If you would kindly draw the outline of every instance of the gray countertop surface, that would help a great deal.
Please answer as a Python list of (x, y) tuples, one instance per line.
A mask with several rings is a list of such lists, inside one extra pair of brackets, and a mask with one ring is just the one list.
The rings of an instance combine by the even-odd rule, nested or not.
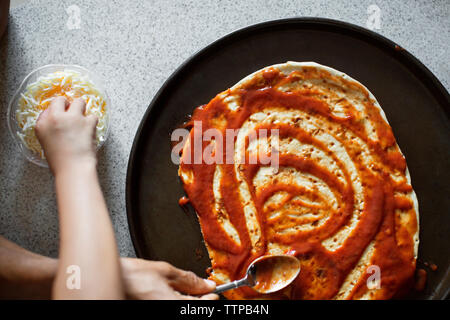
[[(125, 200), (125, 181), (129, 155), (136, 130), (147, 107), (157, 91), (176, 68), (194, 53), (219, 38), (235, 30), (257, 23), (275, 19), (304, 16), (333, 18), (366, 27), (371, 12), (368, 6), (375, 4), (379, 7), (380, 28), (375, 31), (392, 40), (410, 52), (429, 68), (448, 90), (450, 85), (449, 59), (450, 43), (450, 0), (397, 1), (318, 1), (278, 1), (261, 0), (231, 1), (170, 1), (70, 0), (64, 1), (32, 0), (10, 10), (8, 31), (0, 43), (0, 234), (35, 252), (52, 256), (58, 255), (58, 220), (52, 176), (48, 170), (27, 162), (19, 152), (7, 130), (6, 115), (8, 102), (25, 76), (39, 66), (54, 63), (77, 64), (86, 67), (103, 79), (112, 103), (112, 119), (110, 136), (104, 148), (100, 151), (99, 176), (111, 214), (121, 256), (135, 256), (127, 224)], [(80, 13), (79, 28), (69, 28), (78, 19), (71, 18), (66, 10), (76, 3)]]

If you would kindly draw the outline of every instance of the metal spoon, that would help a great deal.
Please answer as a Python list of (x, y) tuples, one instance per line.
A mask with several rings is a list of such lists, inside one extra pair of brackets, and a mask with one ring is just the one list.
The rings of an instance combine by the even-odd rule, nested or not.
[(247, 286), (251, 287), (258, 292), (266, 294), (281, 290), (293, 282), (300, 272), (300, 263), (298, 259), (293, 256), (287, 255), (266, 255), (256, 259), (249, 265), (244, 278), (225, 284), (217, 286), (214, 292), (218, 294), (228, 290), (237, 288), (243, 286)]

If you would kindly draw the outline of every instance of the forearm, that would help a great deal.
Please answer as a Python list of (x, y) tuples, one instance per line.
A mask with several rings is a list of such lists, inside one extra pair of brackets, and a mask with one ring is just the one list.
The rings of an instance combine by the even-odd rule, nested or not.
[[(57, 275), (54, 285), (53, 297), (57, 299), (119, 299), (124, 297), (123, 291), (118, 252), (116, 245), (114, 234), (108, 211), (98, 181), (95, 164), (76, 165), (56, 175), (56, 189), (60, 226), (60, 257)], [(77, 290), (69, 290), (66, 285), (68, 275), (67, 268), (72, 265), (78, 266), (80, 270), (81, 288)]]
[(57, 267), (57, 260), (36, 254), (26, 250), (0, 236), (0, 299), (50, 299), (52, 285)]

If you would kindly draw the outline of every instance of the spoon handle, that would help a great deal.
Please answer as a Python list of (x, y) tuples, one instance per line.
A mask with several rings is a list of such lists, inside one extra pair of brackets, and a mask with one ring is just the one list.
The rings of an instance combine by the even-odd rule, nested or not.
[(218, 294), (228, 290), (237, 288), (243, 286), (248, 286), (247, 279), (245, 278), (238, 280), (232, 282), (217, 286), (213, 293), (214, 293)]

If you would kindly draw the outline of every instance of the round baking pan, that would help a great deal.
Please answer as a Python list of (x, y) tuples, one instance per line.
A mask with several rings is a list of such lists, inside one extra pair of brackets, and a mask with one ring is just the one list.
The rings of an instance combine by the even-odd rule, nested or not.
[[(428, 281), (425, 290), (411, 293), (408, 297), (422, 299), (444, 299), (450, 290), (450, 258), (448, 246), (450, 234), (450, 187), (450, 96), (443, 86), (425, 66), (405, 50), (391, 41), (371, 31), (346, 23), (327, 19), (311, 18), (296, 18), (266, 22), (251, 26), (232, 33), (204, 48), (188, 60), (172, 74), (151, 102), (136, 133), (128, 165), (126, 193), (127, 213), (131, 236), (138, 257), (167, 261), (180, 268), (191, 270), (203, 277), (210, 263), (195, 213), (191, 207), (184, 211), (177, 202), (184, 194), (177, 172), (178, 166), (171, 162), (171, 132), (182, 124), (197, 106), (207, 103), (218, 93), (230, 87), (247, 75), (265, 66), (288, 61), (313, 61), (342, 71), (365, 85), (375, 96), (384, 110), (400, 147), (406, 158), (411, 175), (413, 187), (418, 196), (420, 219), (420, 239), (418, 267), (428, 270)], [(437, 270), (433, 271), (426, 265), (437, 265)]]

